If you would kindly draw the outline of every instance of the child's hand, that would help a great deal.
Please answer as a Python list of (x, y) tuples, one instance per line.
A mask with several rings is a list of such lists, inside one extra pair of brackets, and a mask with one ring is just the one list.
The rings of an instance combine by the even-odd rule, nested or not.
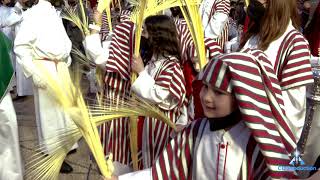
[(134, 72), (139, 73), (143, 71), (144, 70), (144, 66), (143, 62), (141, 58), (141, 56), (133, 56), (131, 65), (133, 73)]
[(94, 9), (93, 18), (93, 19), (96, 25), (97, 24), (99, 26), (101, 26), (102, 22), (102, 13), (101, 13), (96, 9)]
[(177, 133), (182, 131), (186, 126), (187, 125), (184, 125), (176, 124), (176, 131)]

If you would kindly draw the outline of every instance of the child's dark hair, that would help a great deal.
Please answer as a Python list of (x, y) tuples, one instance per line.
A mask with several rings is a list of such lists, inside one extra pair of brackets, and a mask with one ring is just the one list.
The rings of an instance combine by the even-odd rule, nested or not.
[(163, 15), (157, 15), (153, 16), (150, 16), (146, 18), (145, 23), (147, 32), (148, 32), (150, 44), (153, 50), (153, 54), (157, 55), (161, 55), (165, 57), (171, 56), (175, 56), (179, 61), (181, 60), (180, 45), (177, 32), (176, 27), (173, 21), (169, 16)]

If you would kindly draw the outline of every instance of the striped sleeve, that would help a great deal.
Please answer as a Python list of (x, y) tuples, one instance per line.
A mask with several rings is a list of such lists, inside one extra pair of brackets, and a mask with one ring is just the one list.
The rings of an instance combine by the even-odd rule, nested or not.
[(101, 41), (105, 41), (109, 32), (109, 29), (107, 16), (105, 10), (102, 15), (102, 23), (100, 33)]
[(171, 58), (170, 61), (166, 61), (162, 64), (161, 71), (159, 71), (155, 77), (155, 83), (160, 86), (166, 89), (169, 89), (170, 94), (177, 99), (179, 103), (177, 104), (180, 106), (182, 105), (186, 95), (185, 82), (184, 76), (182, 70), (180, 66), (176, 61)]
[(120, 22), (130, 21), (128, 20), (130, 20), (131, 12), (132, 11), (126, 10), (122, 10), (120, 14)]
[(215, 13), (221, 13), (225, 14), (229, 16), (230, 8), (230, 0), (222, 0), (218, 1), (215, 5)]
[(168, 144), (165, 150), (160, 155), (155, 163), (152, 167), (152, 174), (153, 180), (185, 180), (192, 179), (192, 157), (195, 141), (197, 137), (199, 129), (205, 125), (204, 119), (195, 121), (189, 126), (180, 133), (172, 140)]
[(186, 21), (181, 19), (175, 19), (174, 21), (177, 28), (178, 36), (181, 47), (180, 48), (182, 59), (184, 61), (186, 60), (188, 55), (187, 52), (188, 46), (190, 46), (193, 42), (191, 33), (189, 29), (188, 28)]
[[(220, 13), (227, 15), (226, 17), (229, 17), (230, 9), (230, 0), (217, 0), (214, 4), (212, 9), (210, 13), (209, 20), (210, 22), (210, 20), (215, 14)], [(228, 39), (228, 28), (229, 26), (228, 19), (226, 19), (226, 23), (221, 31), (220, 35), (219, 33), (218, 44), (220, 45), (221, 49), (224, 49), (224, 45), (225, 43)]]
[(247, 146), (245, 159), (243, 162), (241, 175), (241, 179), (244, 180), (251, 180), (266, 179), (270, 179), (269, 175), (269, 171), (266, 164), (263, 154), (262, 154), (258, 145), (253, 136), (250, 136)]
[(219, 44), (216, 40), (209, 38), (205, 38), (205, 45), (206, 47), (209, 51), (209, 58), (211, 59), (218, 55), (221, 55), (223, 53), (221, 48)]
[(106, 71), (108, 72), (112, 72), (119, 73), (123, 79), (128, 80), (130, 79), (130, 66), (131, 58), (133, 54), (134, 34), (134, 23), (130, 21), (125, 21), (116, 26), (114, 30), (113, 31), (114, 35), (112, 37), (109, 54), (109, 57), (106, 66)]
[(283, 90), (287, 90), (288, 89), (305, 85), (312, 83), (313, 83), (313, 78), (310, 61), (310, 52), (308, 43), (302, 35), (297, 33), (294, 37), (292, 41), (288, 52), (281, 70), (281, 77), (280, 84)]

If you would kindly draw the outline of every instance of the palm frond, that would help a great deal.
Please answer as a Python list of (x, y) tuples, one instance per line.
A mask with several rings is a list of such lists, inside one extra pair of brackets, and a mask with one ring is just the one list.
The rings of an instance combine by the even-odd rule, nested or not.
[[(79, 16), (78, 12), (75, 10), (69, 7), (66, 7), (64, 12), (62, 12), (62, 18), (63, 18), (75, 24), (80, 30), (82, 32), (82, 36), (84, 37), (89, 34), (88, 21), (86, 16), (85, 15), (81, 15), (83, 16), (82, 20)], [(81, 0), (80, 2), (82, 2)]]
[[(106, 161), (98, 132), (96, 126), (120, 117), (139, 116), (148, 116), (156, 118), (168, 123), (171, 127), (176, 128), (170, 120), (165, 114), (158, 109), (156, 105), (150, 103), (136, 96), (128, 96), (123, 100), (117, 100), (104, 98), (98, 102), (94, 102), (94, 105), (87, 106), (80, 90), (79, 83), (74, 83), (78, 86), (74, 85), (69, 75), (68, 68), (65, 63), (60, 63), (57, 65), (58, 73), (58, 77), (52, 76), (49, 72), (45, 71), (44, 67), (37, 63), (38, 69), (42, 70), (43, 77), (48, 83), (47, 91), (53, 95), (53, 99), (62, 107), (67, 115), (73, 120), (74, 124), (69, 128), (57, 131), (52, 138), (47, 139), (42, 143), (39, 146), (35, 155), (31, 157), (31, 161), (27, 165), (26, 173), (28, 178), (37, 180), (44, 179), (57, 179), (61, 165), (71, 147), (83, 136), (97, 163), (100, 170), (105, 177), (111, 177), (113, 170), (112, 161), (111, 157)], [(45, 156), (41, 153), (45, 147), (50, 147), (51, 153), (47, 156)]]
[(97, 9), (101, 14), (104, 10), (106, 13), (108, 22), (109, 30), (112, 31), (112, 25), (111, 18), (112, 20), (111, 16), (110, 3), (114, 2), (110, 0), (100, 0), (98, 3)]

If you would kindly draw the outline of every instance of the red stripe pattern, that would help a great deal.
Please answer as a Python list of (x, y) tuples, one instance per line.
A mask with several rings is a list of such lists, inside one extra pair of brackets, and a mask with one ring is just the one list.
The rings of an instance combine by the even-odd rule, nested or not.
[(130, 79), (130, 75), (131, 69), (130, 70), (131, 59), (133, 54), (134, 44), (134, 23), (130, 21), (125, 21), (116, 26), (114, 30), (113, 31), (114, 35), (112, 37), (111, 43), (109, 51), (109, 57), (106, 64), (106, 71), (109, 72), (114, 72), (120, 74), (121, 78), (125, 80), (129, 80)]
[(216, 14), (216, 12), (225, 14), (229, 16), (230, 10), (230, 0), (216, 0), (214, 4), (213, 3), (213, 8), (212, 13), (209, 14), (211, 15), (210, 18), (215, 12)]
[[(118, 118), (120, 119), (115, 119), (100, 126), (100, 136), (101, 140), (104, 150), (106, 156), (109, 152), (113, 153), (114, 160), (119, 162), (123, 164), (129, 165), (131, 161), (130, 147), (129, 132), (129, 127), (127, 118)], [(127, 94), (130, 90), (130, 82), (123, 80), (119, 74), (115, 73), (109, 73), (107, 72), (105, 77), (105, 89), (104, 94), (107, 99), (113, 100), (116, 105), (119, 101), (123, 101)]]
[(183, 19), (175, 18), (174, 21), (175, 24), (177, 29), (178, 37), (180, 42), (181, 50), (180, 48), (181, 55), (181, 57), (184, 62), (187, 58), (187, 50), (188, 46), (193, 43), (192, 36), (190, 30), (188, 28), (186, 21)]
[[(205, 46), (207, 51), (209, 51), (209, 59), (211, 59), (218, 55), (222, 54), (223, 53), (221, 48), (217, 41), (213, 39), (209, 38), (205, 38)], [(188, 47), (187, 52), (188, 55), (188, 59), (193, 59), (194, 56), (196, 52), (196, 48), (194, 44), (193, 43)]]
[[(247, 53), (239, 52), (220, 56), (209, 62), (204, 70), (200, 73), (199, 78), (211, 84), (220, 89), (234, 94), (236, 98), (243, 119), (248, 127), (252, 132), (254, 139), (258, 144), (269, 171), (265, 175), (264, 179), (270, 177), (275, 179), (295, 177), (292, 172), (278, 170), (278, 166), (287, 166), (290, 161), (288, 154), (293, 151), (296, 146), (293, 134), (286, 123), (285, 118), (281, 93), (281, 89), (272, 65), (263, 52), (256, 50), (252, 51), (246, 50)], [(194, 127), (200, 122), (195, 121), (192, 126), (188, 128), (168, 145), (166, 149), (152, 168), (153, 179), (173, 179), (191, 179), (192, 175), (192, 160), (193, 144), (194, 140), (197, 135), (197, 128)], [(172, 164), (165, 164), (164, 158), (172, 159)], [(257, 57), (252, 54), (259, 55)], [(251, 163), (251, 166), (255, 164)]]
[[(215, 13), (222, 13), (227, 15), (228, 16), (229, 16), (230, 10), (230, 1), (228, 0), (216, 0), (213, 4), (212, 8), (210, 13), (209, 20), (210, 21), (212, 17)], [(220, 36), (217, 40), (218, 44), (220, 45), (221, 49), (224, 49), (224, 45), (227, 40), (228, 42), (228, 35), (229, 23), (227, 23), (224, 28)]]
[(178, 106), (181, 107), (183, 103), (185, 96), (186, 91), (185, 88), (185, 82), (182, 70), (180, 65), (175, 57), (170, 57), (169, 61), (164, 61), (161, 66), (160, 70), (156, 73), (155, 79), (155, 83), (160, 86), (166, 89), (168, 89), (172, 96), (179, 100)]
[[(172, 122), (176, 122), (179, 117), (181, 113), (181, 107), (185, 104), (183, 104), (186, 94), (185, 87), (185, 83), (182, 71), (177, 59), (171, 56), (170, 59), (165, 61), (160, 65), (159, 70), (156, 74), (154, 78), (156, 84), (170, 91), (171, 95), (179, 101), (178, 106), (170, 110), (166, 109), (160, 109), (169, 117)], [(153, 118), (146, 117), (144, 121), (143, 136), (142, 138), (145, 139), (142, 143), (145, 149), (145, 152), (142, 152), (143, 156), (143, 168), (147, 168), (151, 167), (154, 162), (166, 146), (170, 139), (170, 134), (173, 130), (169, 126), (161, 121), (157, 120)]]
[(105, 41), (110, 30), (109, 29), (108, 21), (107, 16), (105, 11), (103, 11), (102, 16), (102, 23), (100, 33), (100, 37), (101, 41)]
[(130, 21), (130, 17), (132, 12), (128, 10), (122, 10), (120, 14), (120, 22)]
[(292, 88), (313, 83), (313, 79), (310, 61), (310, 52), (308, 43), (301, 33), (296, 30), (292, 30), (287, 34), (282, 42), (278, 51), (275, 66), (275, 70), (281, 85), (283, 91)]

